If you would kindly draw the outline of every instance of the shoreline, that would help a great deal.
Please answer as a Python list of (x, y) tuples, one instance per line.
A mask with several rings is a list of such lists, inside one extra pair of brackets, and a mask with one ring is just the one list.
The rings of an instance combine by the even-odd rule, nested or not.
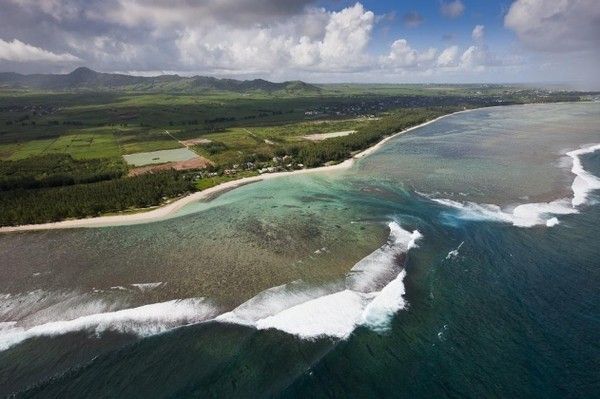
[(192, 193), (151, 210), (136, 212), (137, 213), (111, 215), (36, 224), (0, 227), (0, 233), (7, 233), (25, 231), (82, 228), (92, 228), (149, 223), (166, 219), (190, 203), (206, 199), (210, 200), (214, 199), (220, 194), (248, 184), (280, 177), (295, 175), (349, 169), (355, 161), (363, 158), (375, 152), (391, 139), (414, 130), (431, 124), (449, 116), (481, 109), (481, 107), (458, 111), (446, 114), (387, 136), (372, 146), (335, 165), (281, 172), (269, 173), (240, 179), (222, 183), (199, 192)]

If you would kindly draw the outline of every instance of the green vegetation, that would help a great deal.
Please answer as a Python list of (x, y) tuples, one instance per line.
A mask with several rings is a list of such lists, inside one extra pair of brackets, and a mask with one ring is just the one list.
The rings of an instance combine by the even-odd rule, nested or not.
[(0, 162), (0, 190), (4, 191), (8, 190), (63, 186), (89, 183), (120, 178), (126, 173), (126, 167), (123, 162), (109, 159), (77, 160), (66, 154), (47, 154), (49, 155), (35, 156), (22, 160)]
[(191, 176), (173, 171), (165, 171), (158, 173), (86, 184), (47, 188), (25, 190), (21, 189), (6, 191), (0, 196), (0, 225), (7, 225), (40, 223), (71, 218), (79, 218), (158, 205), (162, 203), (167, 199), (195, 191)]
[(197, 180), (195, 186), (198, 192), (218, 185), (230, 181), (237, 180), (241, 178), (255, 176), (259, 174), (251, 171), (246, 171), (235, 175), (235, 176), (222, 175), (218, 176), (209, 177)]
[(444, 114), (456, 111), (457, 108), (444, 108), (408, 109), (400, 110), (390, 113), (384, 117), (358, 129), (356, 133), (347, 136), (332, 138), (320, 143), (313, 143), (299, 147), (292, 147), (287, 149), (289, 154), (295, 157), (304, 165), (310, 167), (318, 166), (328, 162), (341, 161), (347, 158), (354, 152), (365, 149), (383, 139), (384, 137), (435, 118)]
[(60, 75), (47, 74), (43, 75), (24, 75), (16, 73), (0, 73), (0, 83), (6, 87), (17, 88), (25, 87), (41, 90), (54, 90), (137, 91), (162, 92), (197, 92), (211, 90), (219, 90), (236, 92), (263, 91), (269, 93), (277, 92), (298, 94), (303, 93), (313, 93), (321, 91), (316, 86), (299, 81), (291, 81), (280, 83), (275, 83), (259, 79), (242, 81), (233, 79), (219, 79), (212, 77), (197, 76), (189, 77), (183, 77), (176, 75), (167, 75), (152, 77), (131, 76), (120, 74), (99, 73), (88, 68), (81, 67), (68, 74)]
[(200, 144), (194, 147), (195, 150), (199, 152), (205, 152), (210, 156), (218, 154), (228, 149), (227, 145), (225, 143), (217, 141), (212, 141), (212, 142)]
[[(262, 81), (236, 81), (197, 77), (193, 78), (163, 77), (157, 81), (94, 73), (84, 70), (68, 78), (45, 78), (25, 89), (0, 89), (0, 224), (5, 225), (42, 222), (122, 211), (158, 205), (170, 198), (249, 175), (317, 166), (341, 161), (379, 141), (385, 136), (452, 111), (468, 108), (531, 102), (576, 101), (587, 93), (553, 92), (516, 86), (486, 85), (323, 85), (316, 87), (299, 82), (273, 83)], [(187, 147), (209, 159), (213, 166), (197, 171), (165, 171), (127, 178), (130, 168), (123, 160), (124, 155), (163, 150)], [(316, 142), (307, 141), (303, 136), (349, 130), (357, 131), (352, 134)], [(0, 80), (24, 79), (0, 74)]]

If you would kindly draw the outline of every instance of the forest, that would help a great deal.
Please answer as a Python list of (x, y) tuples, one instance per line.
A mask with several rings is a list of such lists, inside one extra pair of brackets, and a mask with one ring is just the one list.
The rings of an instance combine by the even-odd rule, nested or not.
[(179, 196), (194, 191), (194, 187), (190, 174), (173, 171), (165, 171), (134, 177), (95, 182), (93, 183), (54, 187), (31, 189), (18, 189), (7, 191), (2, 191), (0, 197), (0, 225), (10, 225), (39, 223), (94, 216), (132, 209), (144, 208), (161, 204), (166, 199)]

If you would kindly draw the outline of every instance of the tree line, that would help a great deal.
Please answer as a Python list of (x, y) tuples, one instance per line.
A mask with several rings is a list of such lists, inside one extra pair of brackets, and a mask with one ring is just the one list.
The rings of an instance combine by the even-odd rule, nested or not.
[(194, 191), (192, 175), (173, 171), (164, 171), (157, 173), (84, 184), (56, 187), (48, 187), (32, 189), (18, 189), (0, 192), (0, 225), (14, 225), (38, 223), (57, 221), (72, 218), (80, 218), (138, 208), (142, 208), (159, 205), (169, 198), (176, 197)]
[(127, 168), (123, 161), (112, 159), (75, 160), (69, 154), (48, 154), (12, 161), (0, 161), (0, 191), (20, 189), (25, 189), (62, 186), (89, 183), (120, 178), (126, 174)]

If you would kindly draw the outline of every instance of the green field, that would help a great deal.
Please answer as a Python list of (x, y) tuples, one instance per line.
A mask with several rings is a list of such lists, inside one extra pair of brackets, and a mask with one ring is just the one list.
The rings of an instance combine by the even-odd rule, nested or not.
[(124, 155), (124, 159), (129, 165), (136, 166), (142, 166), (152, 164), (158, 164), (172, 162), (184, 161), (198, 157), (196, 153), (187, 148), (177, 148), (177, 149), (146, 152)]

